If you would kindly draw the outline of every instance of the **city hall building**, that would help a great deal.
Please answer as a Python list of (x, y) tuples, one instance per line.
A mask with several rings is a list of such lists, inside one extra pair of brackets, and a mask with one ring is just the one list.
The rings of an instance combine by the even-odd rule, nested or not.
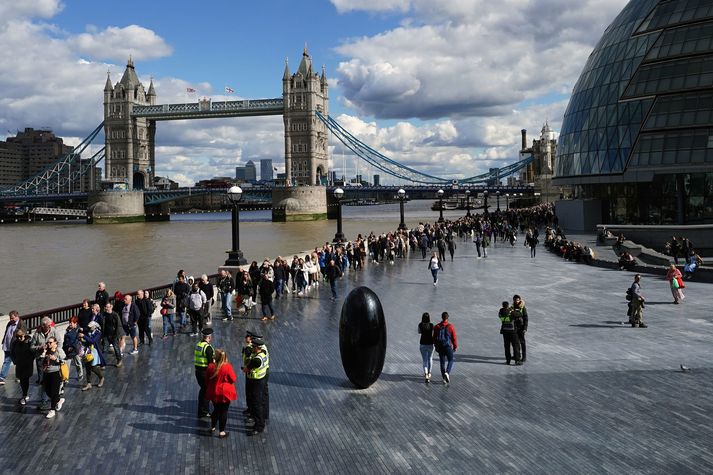
[(573, 186), (576, 198), (601, 204), (601, 222), (619, 224), (713, 224), (713, 0), (631, 0), (606, 31), (590, 56), (575, 87), (565, 114), (557, 148), (553, 184)]

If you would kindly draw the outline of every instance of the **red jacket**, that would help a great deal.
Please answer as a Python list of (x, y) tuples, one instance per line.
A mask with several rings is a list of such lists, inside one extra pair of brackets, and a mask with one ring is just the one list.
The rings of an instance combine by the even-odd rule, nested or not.
[[(457, 350), (458, 345), (457, 340), (455, 327), (448, 322), (445, 325), (447, 325), (447, 330), (450, 334), (451, 338), (452, 347), (454, 351)], [(443, 320), (435, 326), (433, 331), (434, 339), (440, 330), (444, 325)]]
[(221, 366), (216, 377), (210, 377), (215, 373), (216, 369), (215, 363), (210, 363), (206, 372), (206, 399), (214, 403), (226, 403), (237, 399), (237, 393), (235, 387), (236, 375), (231, 364), (227, 362)]

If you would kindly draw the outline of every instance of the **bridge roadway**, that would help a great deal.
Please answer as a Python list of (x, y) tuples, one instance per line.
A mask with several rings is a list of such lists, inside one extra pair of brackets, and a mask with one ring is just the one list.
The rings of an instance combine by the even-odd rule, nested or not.
[[(633, 329), (620, 323), (625, 317), (624, 289), (631, 283), (632, 274), (567, 262), (543, 250), (533, 260), (524, 246), (494, 245), (487, 259), (476, 259), (472, 243), (459, 242), (454, 263), (447, 260), (437, 288), (433, 286), (425, 262), (418, 257), (348, 273), (338, 283), (339, 301), (330, 302), (329, 286), (321, 286), (305, 298), (290, 297), (273, 302), (279, 319), (264, 324), (253, 315), (229, 323), (215, 320), (215, 347), (226, 348), (234, 365), (239, 366), (239, 349), (246, 328), (264, 333), (270, 349), (270, 423), (263, 437), (248, 437), (242, 410), (245, 404), (242, 374), (238, 382), (239, 401), (231, 406), (227, 440), (210, 436), (208, 420), (195, 420), (197, 388), (192, 367), (194, 340), (185, 334), (142, 348), (137, 356), (126, 355), (123, 368), (107, 367), (105, 387), (82, 392), (73, 380), (67, 389), (67, 402), (54, 420), (46, 420), (36, 409), (36, 398), (24, 409), (17, 404), (19, 389), (11, 373), (7, 385), (0, 387), (1, 461), (3, 473), (20, 473), (30, 465), (34, 473), (70, 474), (79, 473), (267, 473), (271, 474), (338, 473), (711, 473), (713, 469), (713, 304), (708, 284), (690, 282), (684, 305), (672, 305), (667, 282), (646, 275), (641, 285), (647, 300), (645, 316), (649, 329)], [(340, 305), (348, 290), (363, 284), (377, 291), (384, 306), (388, 330), (386, 363), (379, 381), (368, 390), (355, 390), (347, 381), (340, 363), (338, 340)], [(449, 310), (459, 344), (450, 387), (443, 387), (436, 368), (432, 385), (423, 384), (416, 327), (424, 310), (434, 316)], [(523, 295), (529, 312), (527, 363), (522, 367), (504, 366), (497, 314), (500, 302), (516, 293)], [(153, 318), (154, 334), (160, 333), (160, 320)], [(687, 373), (677, 371), (681, 363), (693, 369)]]
[[(357, 195), (361, 197), (374, 197), (380, 195), (394, 195), (402, 187), (413, 199), (435, 199), (437, 190), (444, 189), (444, 198), (470, 190), (475, 194), (487, 191), (492, 199), (496, 199), (496, 193), (500, 191), (500, 196), (504, 199), (505, 194), (521, 193), (525, 196), (532, 196), (535, 187), (527, 186), (498, 186), (476, 185), (459, 185), (455, 187), (445, 187), (437, 185), (407, 185), (403, 186), (390, 185), (386, 186), (344, 186), (346, 197)], [(0, 195), (0, 203), (10, 204), (21, 203), (41, 203), (45, 202), (64, 203), (71, 201), (75, 203), (87, 201), (88, 192), (78, 192), (76, 193), (36, 194), (18, 195)], [(146, 204), (154, 204), (192, 195), (210, 194), (225, 194), (228, 188), (206, 188), (184, 187), (174, 190), (144, 190)], [(245, 196), (258, 196), (271, 193), (273, 188), (268, 186), (252, 186), (243, 188)], [(326, 192), (331, 193), (337, 187), (329, 185)]]

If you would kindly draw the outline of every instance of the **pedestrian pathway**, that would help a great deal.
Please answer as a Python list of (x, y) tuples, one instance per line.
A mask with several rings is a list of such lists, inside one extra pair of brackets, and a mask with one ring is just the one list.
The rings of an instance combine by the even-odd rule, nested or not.
[[(1, 464), (4, 473), (19, 473), (30, 464), (36, 473), (331, 473), (628, 473), (704, 473), (713, 471), (713, 302), (708, 284), (690, 282), (684, 305), (673, 305), (667, 283), (657, 276), (643, 276), (646, 330), (627, 327), (624, 294), (633, 274), (567, 262), (543, 249), (532, 260), (526, 247), (496, 244), (486, 259), (476, 259), (474, 245), (459, 241), (455, 262), (448, 260), (435, 288), (425, 261), (415, 257), (347, 273), (338, 285), (339, 299), (331, 303), (328, 284), (304, 298), (288, 297), (275, 302), (277, 321), (260, 323), (258, 314), (229, 323), (215, 320), (215, 348), (225, 348), (236, 367), (245, 328), (263, 332), (270, 349), (270, 423), (263, 437), (247, 437), (243, 418), (244, 378), (238, 377), (239, 403), (231, 405), (227, 440), (209, 436), (209, 420), (196, 420), (198, 388), (191, 368), (195, 340), (183, 335), (142, 348), (137, 356), (126, 356), (123, 368), (107, 368), (106, 387), (81, 393), (74, 381), (67, 390), (67, 402), (54, 420), (44, 420), (33, 401), (24, 411), (17, 404), (19, 388), (11, 381), (0, 390)], [(387, 320), (388, 342), (385, 369), (378, 382), (365, 391), (353, 389), (342, 371), (338, 343), (339, 314), (345, 294), (356, 285), (367, 285), (380, 296)], [(435, 317), (447, 310), (458, 332), (459, 348), (449, 387), (441, 384), (437, 368), (430, 386), (422, 381), (416, 328), (423, 310)], [(528, 358), (524, 367), (505, 366), (497, 313), (501, 300), (510, 300), (515, 292), (523, 296), (529, 313)], [(681, 373), (679, 364), (692, 368)], [(154, 318), (155, 335), (160, 322)]]

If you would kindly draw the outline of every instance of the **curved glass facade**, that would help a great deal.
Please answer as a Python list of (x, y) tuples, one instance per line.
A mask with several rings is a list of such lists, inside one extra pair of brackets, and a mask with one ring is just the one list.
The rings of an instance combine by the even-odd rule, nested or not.
[[(631, 0), (608, 28), (591, 54), (575, 87), (564, 116), (555, 166), (555, 185), (581, 185), (581, 195), (626, 203), (622, 206), (610, 202), (612, 221), (643, 222), (713, 222), (713, 0)], [(653, 194), (669, 193), (673, 205), (663, 198), (646, 208), (635, 202)], [(687, 194), (692, 188), (688, 183), (701, 181), (701, 195), (691, 201)]]

